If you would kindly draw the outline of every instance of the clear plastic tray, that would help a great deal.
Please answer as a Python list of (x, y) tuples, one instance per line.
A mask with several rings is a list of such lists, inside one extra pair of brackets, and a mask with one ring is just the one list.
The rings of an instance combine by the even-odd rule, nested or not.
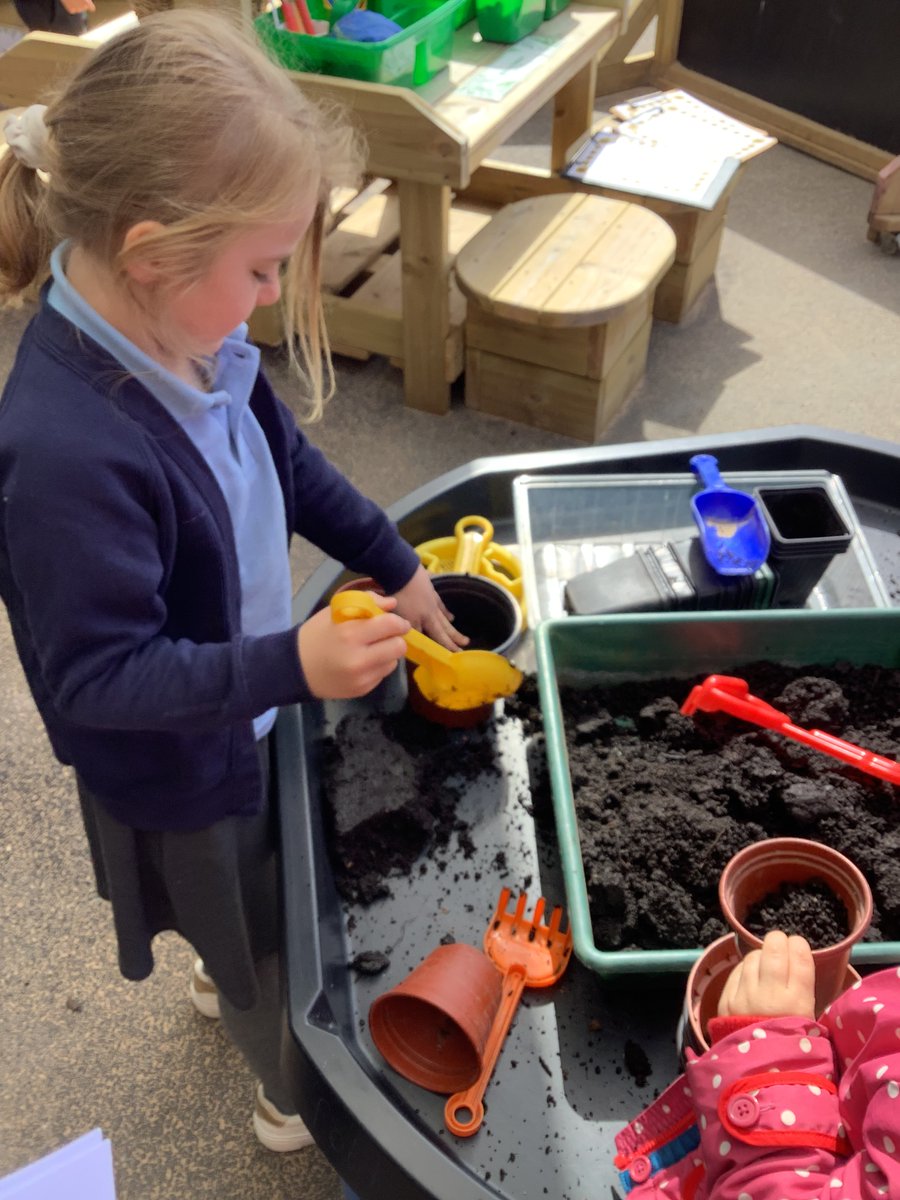
[[(648, 475), (520, 475), (512, 483), (518, 547), (521, 555), (526, 605), (532, 628), (543, 620), (566, 617), (564, 586), (571, 577), (635, 553), (637, 545), (688, 538), (698, 535), (689, 504), (699, 485), (691, 473)], [(778, 484), (824, 486), (854, 534), (850, 549), (834, 558), (807, 600), (806, 609), (891, 607), (891, 600), (840, 476), (824, 470), (790, 472), (724, 472), (728, 485), (749, 492), (755, 487)]]

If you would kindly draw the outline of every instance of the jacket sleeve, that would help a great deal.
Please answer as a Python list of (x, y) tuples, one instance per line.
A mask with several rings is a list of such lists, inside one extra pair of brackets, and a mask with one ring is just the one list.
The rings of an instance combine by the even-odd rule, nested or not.
[(762, 1019), (729, 1035), (687, 1066), (687, 1079), (699, 1121), (708, 1200), (868, 1200), (900, 1194), (900, 981), (895, 971), (875, 974), (843, 995), (818, 1022), (796, 1018)]
[[(23, 446), (3, 480), (1, 573), (22, 651), (35, 659), (28, 670), (39, 702), (75, 724), (102, 729), (199, 731), (217, 728), (227, 721), (250, 719), (270, 707), (309, 698), (297, 653), (295, 629), (256, 637), (222, 634), (219, 640), (169, 636), (164, 588), (172, 566), (161, 551), (161, 529), (169, 525), (168, 543), (176, 542), (175, 517), (162, 503), (166, 488), (153, 486), (153, 464), (124, 452), (119, 455), (93, 453), (90, 429), (80, 440), (54, 454), (45, 447)], [(209, 600), (221, 601), (222, 578), (208, 579)]]
[(413, 549), (400, 535), (396, 526), (379, 506), (359, 492), (300, 431), (296, 430), (292, 448), (292, 466), (295, 502), (294, 531), (352, 570), (374, 577), (391, 594), (409, 582), (419, 565), (419, 560)]

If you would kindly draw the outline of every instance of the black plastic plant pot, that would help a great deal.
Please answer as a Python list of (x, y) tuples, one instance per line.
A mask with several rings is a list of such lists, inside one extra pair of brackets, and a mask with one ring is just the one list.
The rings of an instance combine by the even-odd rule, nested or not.
[(776, 576), (776, 584), (772, 607), (802, 607), (835, 556), (846, 551), (852, 542), (853, 535), (824, 486), (785, 486), (758, 487), (755, 493), (770, 530), (771, 544), (768, 561)]
[(456, 627), (471, 639), (467, 649), (492, 651), (502, 655), (508, 655), (520, 639), (523, 627), (522, 613), (516, 600), (504, 587), (482, 576), (454, 573), (431, 576), (434, 586), (447, 608), (452, 613)]

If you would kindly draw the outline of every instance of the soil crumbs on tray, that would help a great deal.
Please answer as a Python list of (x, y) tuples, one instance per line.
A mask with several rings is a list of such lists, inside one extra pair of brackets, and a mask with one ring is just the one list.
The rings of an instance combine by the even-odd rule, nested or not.
[[(705, 945), (726, 931), (717, 896), (718, 878), (727, 861), (744, 846), (770, 836), (799, 836), (826, 843), (849, 857), (866, 874), (875, 895), (875, 913), (865, 940), (900, 940), (900, 790), (827, 755), (725, 714), (681, 715), (680, 707), (695, 680), (640, 681), (607, 688), (560, 689), (572, 783), (595, 941), (601, 950), (685, 948)], [(753, 693), (787, 714), (796, 725), (823, 729), (891, 759), (900, 754), (900, 672), (880, 667), (820, 666), (798, 670), (759, 662), (741, 669)]]
[(367, 904), (389, 893), (388, 877), (409, 873), (418, 858), (446, 848), (454, 832), (464, 857), (471, 856), (472, 842), (468, 824), (458, 816), (457, 808), (465, 786), (487, 772), (499, 772), (492, 723), (475, 729), (452, 729), (433, 724), (406, 710), (398, 713), (351, 713), (344, 716), (324, 746), (323, 777), (330, 831), (329, 842), (337, 887), (345, 900)]

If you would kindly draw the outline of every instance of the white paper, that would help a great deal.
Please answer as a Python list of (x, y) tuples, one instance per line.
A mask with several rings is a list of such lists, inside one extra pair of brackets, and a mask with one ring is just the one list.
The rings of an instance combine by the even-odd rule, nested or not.
[(726, 184), (739, 166), (738, 160), (695, 150), (682, 144), (662, 144), (622, 134), (601, 142), (596, 156), (575, 172), (578, 178), (589, 184), (614, 190), (669, 199), (675, 202), (711, 209), (718, 201)]
[(116, 1200), (111, 1146), (98, 1128), (0, 1180), (0, 1200), (111, 1200)]
[(622, 131), (639, 133), (642, 138), (671, 146), (696, 147), (711, 157), (717, 155), (722, 159), (730, 157), (743, 161), (776, 144), (776, 139), (762, 131), (729, 117), (681, 90), (678, 89), (639, 97), (611, 108), (611, 112), (620, 119)]
[(552, 55), (559, 45), (559, 39), (533, 34), (512, 45), (489, 64), (475, 70), (456, 90), (456, 94), (492, 101), (501, 101), (509, 91), (525, 79), (540, 62)]

